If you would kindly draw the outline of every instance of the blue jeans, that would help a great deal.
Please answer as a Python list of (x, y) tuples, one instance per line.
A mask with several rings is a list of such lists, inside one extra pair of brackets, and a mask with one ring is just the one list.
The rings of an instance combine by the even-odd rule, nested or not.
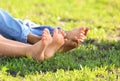
[(25, 43), (27, 43), (27, 35), (31, 33), (32, 34), (34, 34), (40, 36), (42, 35), (42, 31), (46, 28), (48, 28), (51, 34), (53, 33), (54, 28), (50, 26), (41, 26), (32, 22), (28, 20), (21, 20), (14, 18), (5, 11), (1, 9), (0, 10), (0, 34), (5, 37), (9, 39), (15, 40), (18, 41)]

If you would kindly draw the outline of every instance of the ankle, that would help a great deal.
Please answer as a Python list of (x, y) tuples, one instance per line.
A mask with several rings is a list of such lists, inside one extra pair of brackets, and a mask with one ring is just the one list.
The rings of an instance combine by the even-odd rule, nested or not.
[(27, 42), (31, 44), (34, 44), (40, 40), (41, 40), (41, 37), (40, 36), (36, 36), (32, 34), (28, 34), (27, 38)]
[(32, 45), (27, 47), (26, 46), (25, 55), (29, 57), (33, 57), (34, 53), (33, 47), (34, 48)]

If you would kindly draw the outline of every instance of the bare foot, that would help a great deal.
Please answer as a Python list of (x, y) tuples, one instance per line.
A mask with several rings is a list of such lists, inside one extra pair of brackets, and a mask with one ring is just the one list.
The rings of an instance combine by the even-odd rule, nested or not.
[(31, 45), (31, 49), (27, 50), (31, 52), (29, 53), (30, 55), (31, 56), (35, 59), (41, 61), (45, 60), (44, 59), (44, 53), (48, 45), (52, 42), (52, 38), (48, 29), (46, 29), (43, 31), (42, 38), (39, 42), (35, 43), (32, 47)]
[(59, 51), (64, 52), (70, 51), (71, 50), (77, 47), (78, 47), (79, 44), (83, 42), (88, 31), (88, 28), (78, 28), (74, 29), (70, 31), (66, 32), (66, 38), (68, 39), (65, 43), (59, 50)]
[(82, 38), (83, 38), (87, 35), (88, 31), (88, 28), (83, 28), (85, 27), (81, 28), (77, 28), (70, 31), (67, 31), (66, 33), (66, 37), (67, 39), (75, 41), (79, 43), (83, 42), (83, 40), (78, 40)]
[(60, 30), (59, 32), (58, 29), (54, 29), (53, 37), (53, 41), (52, 42), (46, 49), (44, 55), (45, 53), (45, 58), (49, 58), (53, 56), (54, 55), (57, 50), (58, 52), (58, 50), (64, 43), (65, 42), (64, 35), (63, 31)]
[[(70, 31), (67, 31), (66, 34), (66, 37), (65, 38), (69, 39), (66, 41), (65, 42), (63, 46), (61, 47), (60, 47), (59, 51), (64, 52), (70, 51), (71, 50), (77, 47), (78, 47), (79, 44), (83, 42), (88, 31), (88, 28), (77, 28)], [(40, 39), (41, 41), (41, 36), (37, 36), (30, 34), (28, 36), (28, 42), (32, 44), (33, 44), (39, 41)], [(62, 35), (65, 36), (64, 34), (66, 33), (63, 33), (62, 31)], [(61, 31), (61, 30), (60, 29), (60, 31)]]
[(71, 40), (66, 40), (68, 41), (65, 41), (64, 45), (61, 46), (59, 50), (61, 52), (66, 52), (71, 50), (77, 47), (79, 45), (77, 43)]

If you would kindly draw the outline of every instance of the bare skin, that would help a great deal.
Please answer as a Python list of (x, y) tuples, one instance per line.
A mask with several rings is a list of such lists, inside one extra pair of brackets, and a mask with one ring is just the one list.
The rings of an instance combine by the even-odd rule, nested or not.
[[(70, 31), (67, 31), (66, 34), (65, 38), (66, 38), (69, 40), (65, 41), (64, 46), (63, 44), (59, 50), (62, 52), (66, 52), (71, 50), (79, 46), (79, 44), (83, 42), (88, 31), (88, 28), (77, 28)], [(41, 37), (39, 36), (34, 35), (30, 34), (28, 36), (28, 42), (32, 44), (33, 44), (39, 41), (40, 39), (41, 41)]]
[[(0, 56), (25, 56), (27, 48), (28, 50), (31, 45), (26, 44), (17, 42), (18, 41), (15, 41), (7, 39), (0, 35)], [(19, 44), (20, 44), (20, 45), (19, 46)], [(24, 46), (23, 47), (23, 45), (24, 45)]]
[[(30, 47), (32, 48), (28, 50), (33, 50), (28, 54), (32, 54), (29, 56), (31, 56), (35, 59), (40, 60), (38, 61), (43, 61), (44, 59), (44, 53), (46, 49), (49, 45), (50, 43), (51, 45), (52, 39), (52, 38), (48, 29), (45, 29), (43, 32), (41, 41), (40, 41), (36, 43), (35, 43), (33, 47)], [(37, 48), (36, 49), (36, 47), (37, 47)]]
[[(66, 32), (66, 37), (69, 41), (69, 39), (73, 41), (75, 41), (79, 43), (83, 42), (84, 38), (86, 35), (88, 31), (88, 28), (83, 28), (85, 27), (81, 28), (76, 28), (70, 31)], [(82, 39), (83, 37), (83, 41)]]
[(44, 54), (45, 56), (45, 58), (49, 58), (53, 56), (58, 49), (64, 44), (65, 40), (64, 38), (65, 34), (62, 30), (58, 31), (58, 29), (54, 29), (53, 37), (53, 41), (51, 43), (47, 48)]
[(16, 56), (14, 57), (18, 56), (16, 57), (25, 56), (30, 56), (36, 60), (41, 61), (42, 61), (49, 58), (53, 56), (58, 49), (64, 44), (65, 38), (64, 40), (65, 33), (62, 31), (58, 31), (58, 29), (56, 29), (55, 28), (54, 33), (52, 38), (48, 29), (45, 29), (43, 32), (41, 39), (41, 40), (36, 43), (32, 45), (27, 44), (11, 40), (7, 39), (2, 36), (0, 36), (0, 56), (12, 56), (10, 57)]
[(0, 36), (0, 56), (9, 56), (13, 57), (13, 56), (17, 57), (24, 56), (30, 56), (37, 60), (42, 61), (44, 60), (44, 54), (45, 50), (50, 43), (52, 42), (52, 38), (48, 30), (46, 28), (43, 32), (42, 39), (33, 45), (26, 44), (19, 42), (7, 39), (2, 36)]
[(84, 41), (85, 37), (86, 36), (88, 32), (88, 28), (77, 28), (75, 29), (74, 29), (70, 31), (66, 32), (66, 38), (68, 39), (65, 43), (59, 50), (62, 52), (66, 52), (71, 50), (77, 47)]

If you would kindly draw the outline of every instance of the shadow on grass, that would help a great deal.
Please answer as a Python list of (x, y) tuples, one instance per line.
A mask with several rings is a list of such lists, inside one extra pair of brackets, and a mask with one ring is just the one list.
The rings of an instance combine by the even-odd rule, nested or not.
[(111, 41), (113, 42), (107, 41), (101, 41), (99, 44), (96, 40), (90, 39), (91, 40), (86, 40), (81, 46), (77, 48), (73, 51), (62, 54), (63, 53), (59, 53), (50, 59), (43, 62), (38, 62), (32, 59), (23, 57), (21, 58), (16, 58), (0, 57), (0, 68), (2, 71), (3, 67), (6, 67), (7, 69), (7, 73), (9, 73), (13, 76), (19, 75), (24, 77), (25, 75), (30, 74), (35, 74), (37, 72), (43, 72), (50, 71), (54, 72), (58, 69), (70, 70), (77, 69), (81, 69), (85, 66), (89, 67), (90, 68), (105, 66), (108, 66), (108, 70), (109, 70), (111, 65), (113, 65), (117, 68), (120, 67), (120, 41)]

